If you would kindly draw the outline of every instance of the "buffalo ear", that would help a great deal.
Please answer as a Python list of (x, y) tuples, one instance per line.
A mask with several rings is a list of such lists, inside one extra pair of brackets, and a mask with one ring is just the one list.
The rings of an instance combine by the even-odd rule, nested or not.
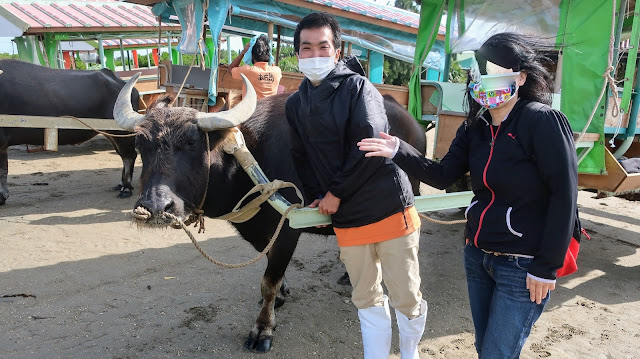
[(168, 107), (172, 100), (173, 100), (171, 96), (169, 95), (163, 95), (155, 101), (149, 106), (149, 109), (158, 108), (164, 108)]

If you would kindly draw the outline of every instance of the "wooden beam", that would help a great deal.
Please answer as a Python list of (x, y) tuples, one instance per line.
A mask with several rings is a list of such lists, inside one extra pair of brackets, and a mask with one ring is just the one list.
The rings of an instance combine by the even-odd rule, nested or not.
[[(97, 27), (85, 27), (81, 28), (77, 27), (71, 28), (60, 27), (42, 28), (30, 28), (25, 31), (23, 35), (35, 35), (45, 33), (108, 33), (110, 34), (115, 32), (122, 33), (130, 33), (134, 34), (137, 33), (152, 32), (157, 34), (158, 28), (157, 26), (129, 27), (103, 27), (99, 26)], [(162, 30), (180, 32), (182, 31), (179, 25), (175, 26), (168, 26), (164, 25)]]
[[(5, 115), (0, 113), (0, 127), (14, 127), (33, 128), (56, 129), (90, 129), (74, 118), (63, 117), (41, 116), (6, 115)], [(116, 124), (115, 120), (109, 119), (81, 118), (81, 120), (91, 127), (102, 130), (112, 130), (125, 131)]]

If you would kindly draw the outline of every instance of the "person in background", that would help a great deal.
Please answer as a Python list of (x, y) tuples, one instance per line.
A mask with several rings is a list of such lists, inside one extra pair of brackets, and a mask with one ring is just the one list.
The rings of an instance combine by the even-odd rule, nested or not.
[(511, 33), (502, 33), (491, 36), (476, 52), (478, 71), (470, 71), (466, 96), (469, 112), (465, 122), (460, 126), (447, 154), (439, 164), (427, 159), (408, 144), (395, 137), (380, 132), (381, 138), (368, 138), (358, 144), (367, 157), (387, 157), (411, 175), (432, 186), (443, 189), (470, 171), (474, 196), (466, 212), (464, 261), (471, 311), (475, 329), (475, 347), (480, 358), (518, 358), (534, 324), (541, 314), (556, 283), (556, 273), (563, 265), (572, 236), (581, 235), (577, 214), (577, 162), (572, 130), (564, 114), (551, 108), (551, 88), (550, 75), (542, 65), (542, 50), (552, 49), (533, 38)]
[[(234, 79), (242, 80), (241, 73), (246, 76), (253, 86), (259, 99), (274, 95), (278, 92), (279, 84), (282, 77), (281, 69), (277, 66), (270, 65), (273, 61), (268, 38), (264, 35), (258, 35), (246, 44), (244, 48), (228, 67)], [(245, 65), (239, 67), (240, 63), (244, 58)], [(246, 90), (243, 84), (243, 97)]]
[[(414, 197), (407, 175), (390, 160), (381, 158), (366, 158), (356, 145), (359, 140), (390, 130), (382, 97), (364, 75), (364, 70), (355, 57), (340, 60), (341, 29), (334, 17), (323, 13), (311, 13), (301, 20), (294, 33), (294, 46), (299, 62), (299, 69), (305, 76), (297, 91), (288, 98), (286, 105), (286, 116), (291, 128), (292, 155), (295, 167), (303, 185), (305, 197), (312, 201), (309, 207), (318, 208), (320, 214), (331, 215), (340, 253), (340, 258), (345, 265), (353, 287), (352, 301), (358, 309), (365, 359), (388, 358), (392, 339), (390, 305), (395, 308), (400, 340), (401, 359), (419, 359), (418, 346), (424, 331), (427, 313), (427, 303), (422, 298), (418, 260), (420, 218), (414, 206)], [(388, 290), (388, 297), (383, 293), (382, 279)]]

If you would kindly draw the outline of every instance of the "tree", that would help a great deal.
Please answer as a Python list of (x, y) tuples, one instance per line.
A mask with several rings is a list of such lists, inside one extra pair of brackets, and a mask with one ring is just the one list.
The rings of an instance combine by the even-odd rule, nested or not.
[(420, 3), (414, 0), (395, 0), (395, 2), (394, 6), (398, 8), (399, 8), (413, 12), (418, 13), (420, 12)]
[[(278, 65), (282, 71), (293, 72), (299, 72), (297, 58), (295, 54), (295, 50), (293, 46), (285, 45), (281, 46), (280, 53), (280, 59)], [(275, 50), (274, 48), (273, 53), (275, 57)]]
[(384, 64), (384, 83), (387, 84), (402, 86), (407, 86), (412, 74), (413, 70), (413, 64), (411, 63), (400, 60), (394, 58), (386, 57)]

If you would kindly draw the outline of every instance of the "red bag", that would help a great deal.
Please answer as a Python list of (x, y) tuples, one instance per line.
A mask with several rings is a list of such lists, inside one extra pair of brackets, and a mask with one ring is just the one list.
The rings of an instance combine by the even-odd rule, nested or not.
[[(559, 278), (573, 273), (577, 271), (577, 259), (579, 251), (580, 245), (580, 235), (577, 239), (574, 235), (572, 238), (565, 257), (563, 266), (557, 271), (556, 277)], [(580, 229), (581, 234), (584, 234), (589, 240), (590, 238), (583, 228)]]

